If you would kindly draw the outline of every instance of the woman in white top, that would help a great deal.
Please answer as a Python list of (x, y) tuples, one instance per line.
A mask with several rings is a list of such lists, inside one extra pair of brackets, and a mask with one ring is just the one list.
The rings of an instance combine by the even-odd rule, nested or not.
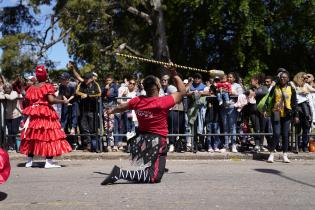
[[(308, 96), (309, 98), (310, 106), (312, 110), (312, 118), (313, 120), (312, 125), (312, 129), (315, 129), (315, 93), (313, 90)], [(314, 76), (311, 74), (306, 74), (306, 80), (305, 80), (307, 84), (309, 84), (314, 90), (315, 88)]]
[(298, 138), (299, 148), (303, 149), (303, 153), (308, 151), (307, 146), (309, 138), (308, 135), (310, 132), (310, 130), (312, 122), (312, 112), (311, 110), (309, 97), (310, 93), (315, 91), (310, 85), (306, 83), (307, 78), (307, 74), (304, 72), (299, 72), (294, 76), (293, 81), (294, 82), (291, 82), (292, 87), (294, 87), (296, 91), (297, 99), (297, 104), (298, 104), (297, 108), (300, 120), (300, 123), (297, 124), (296, 133), (299, 134), (302, 130), (302, 138), (300, 135)]

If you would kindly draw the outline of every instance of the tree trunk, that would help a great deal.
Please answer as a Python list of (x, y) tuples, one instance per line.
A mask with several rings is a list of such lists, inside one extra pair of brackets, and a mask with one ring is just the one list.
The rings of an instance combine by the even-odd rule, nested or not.
[[(152, 0), (153, 6), (153, 20), (155, 28), (155, 32), (153, 42), (154, 57), (156, 60), (168, 62), (170, 59), (169, 51), (166, 36), (165, 27), (163, 11), (161, 7), (162, 5), (162, 1), (164, 0)], [(160, 76), (164, 74), (165, 74), (165, 72), (162, 66), (156, 66), (155, 72), (159, 72)]]

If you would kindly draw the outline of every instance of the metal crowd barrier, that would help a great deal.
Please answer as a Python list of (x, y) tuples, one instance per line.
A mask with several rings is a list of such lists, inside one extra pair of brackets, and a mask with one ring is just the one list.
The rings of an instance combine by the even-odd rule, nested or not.
[[(105, 146), (111, 145), (109, 132), (104, 126), (104, 120), (103, 115), (106, 108), (101, 98), (98, 98), (97, 102), (97, 110), (95, 114), (95, 131), (87, 134), (82, 134), (82, 132), (78, 132), (74, 135), (70, 135), (68, 130), (66, 130), (67, 136), (74, 139), (78, 145), (80, 137), (82, 142), (83, 140), (81, 139), (88, 136), (95, 137), (96, 141), (96, 152), (103, 152)], [(238, 133), (234, 134), (230, 133), (223, 133), (217, 134), (213, 133), (195, 134), (193, 128), (190, 128), (190, 132), (184, 131), (187, 133), (174, 133), (171, 129), (167, 137), (180, 137), (191, 138), (192, 149), (195, 144), (194, 140), (196, 135), (205, 137), (210, 136), (272, 136), (274, 133)], [(0, 100), (0, 146), (5, 147), (7, 142), (7, 138), (13, 136), (19, 137), (19, 134), (14, 135), (10, 135), (6, 133), (5, 114), (5, 100)], [(289, 145), (292, 152), (293, 148), (297, 151), (299, 150), (297, 140), (299, 136), (302, 136), (302, 134), (296, 134), (293, 129), (294, 125), (291, 126)], [(127, 132), (121, 133), (114, 132), (111, 136), (115, 138), (127, 137)], [(116, 100), (121, 99), (131, 99), (126, 97), (117, 97)], [(315, 136), (315, 132), (307, 135), (310, 136)], [(72, 120), (72, 113), (68, 118)], [(118, 115), (120, 116), (119, 120), (122, 120), (122, 115)], [(128, 119), (125, 126), (128, 127)], [(78, 127), (80, 127), (79, 124), (79, 117), (78, 120)], [(208, 98), (212, 97), (216, 96), (208, 96)], [(193, 148), (191, 152), (195, 152)], [(119, 132), (119, 129), (114, 130)], [(117, 104), (113, 105), (116, 106)], [(187, 114), (186, 112), (183, 113)]]

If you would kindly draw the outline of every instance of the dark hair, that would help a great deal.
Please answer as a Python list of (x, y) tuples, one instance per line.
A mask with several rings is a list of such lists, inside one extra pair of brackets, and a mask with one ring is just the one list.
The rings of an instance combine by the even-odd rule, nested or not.
[(202, 75), (199, 73), (195, 73), (193, 76), (193, 78), (198, 78), (202, 79)]
[(267, 75), (266, 77), (265, 75), (265, 80), (268, 79), (273, 80), (273, 77), (269, 75)]
[(229, 72), (227, 75), (231, 74), (235, 79), (235, 83), (239, 83), (239, 79), (240, 79), (239, 75), (235, 72)]
[(155, 86), (157, 86), (157, 79), (156, 77), (152, 75), (149, 75), (145, 77), (143, 81), (143, 85), (144, 89), (147, 93), (147, 95), (150, 95), (154, 89)]
[(106, 77), (107, 78), (115, 79), (114, 78), (112, 74), (107, 74)]
[(266, 75), (262, 73), (258, 73), (254, 75), (253, 74), (252, 79), (257, 80), (259, 84), (265, 83), (264, 82), (265, 76)]

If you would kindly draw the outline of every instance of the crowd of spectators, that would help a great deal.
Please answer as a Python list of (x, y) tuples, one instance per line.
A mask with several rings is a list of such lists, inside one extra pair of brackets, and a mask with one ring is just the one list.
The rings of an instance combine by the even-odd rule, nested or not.
[[(284, 69), (280, 68), (275, 76), (267, 76), (260, 74), (252, 76), (247, 84), (243, 84), (237, 73), (233, 72), (204, 79), (200, 73), (195, 73), (190, 77), (183, 80), (186, 87), (187, 93), (182, 102), (170, 109), (168, 125), (170, 135), (168, 139), (170, 152), (181, 152), (194, 150), (223, 153), (229, 151), (235, 153), (244, 148), (258, 152), (268, 150), (272, 153), (276, 150), (288, 151), (288, 141), (291, 124), (295, 126), (295, 131), (298, 135), (298, 147), (300, 151), (307, 152), (308, 148), (309, 135), (315, 127), (315, 84), (313, 75), (305, 72), (300, 72), (293, 76), (291, 82), (289, 73)], [(138, 123), (134, 111), (129, 111), (122, 114), (107, 115), (105, 111), (107, 107), (117, 106), (117, 104), (126, 103), (133, 97), (146, 94), (143, 88), (143, 78), (118, 78), (124, 80), (118, 80), (111, 75), (99, 79), (97, 73), (91, 72), (81, 76), (75, 66), (70, 62), (68, 72), (64, 72), (56, 79), (51, 81), (56, 89), (56, 96), (71, 100), (69, 105), (56, 105), (55, 108), (60, 116), (61, 125), (68, 136), (68, 140), (74, 149), (81, 149), (87, 151), (96, 151), (99, 138), (103, 139), (105, 151), (110, 152), (122, 150), (128, 151), (128, 140), (136, 135)], [(6, 137), (3, 146), (9, 150), (15, 150), (18, 146), (18, 135), (16, 135), (23, 126), (24, 118), (22, 114), (23, 107), (27, 106), (27, 102), (22, 99), (28, 87), (36, 82), (35, 75), (27, 74), (12, 81), (6, 81), (2, 75), (0, 81), (1, 117), (1, 127)], [(161, 79), (161, 85), (160, 96), (167, 95), (177, 91), (176, 87), (172, 85), (168, 75), (163, 75)], [(257, 134), (268, 133), (265, 135), (248, 135), (252, 132)], [(207, 134), (217, 134), (212, 136)]]

